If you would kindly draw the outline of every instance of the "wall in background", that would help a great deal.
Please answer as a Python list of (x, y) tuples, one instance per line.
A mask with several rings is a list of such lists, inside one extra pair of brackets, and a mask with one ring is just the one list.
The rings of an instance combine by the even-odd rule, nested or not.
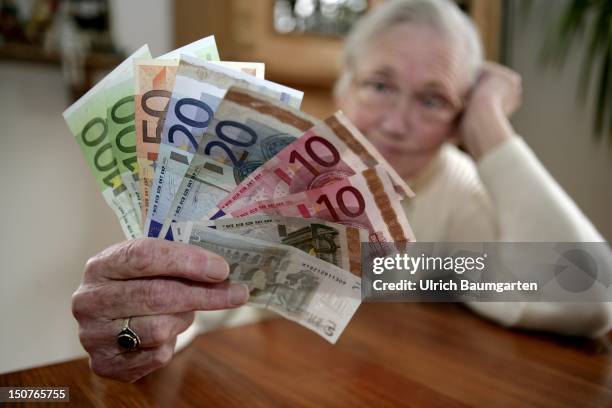
[(587, 47), (584, 41), (571, 50), (567, 64), (564, 71), (546, 70), (537, 63), (546, 30), (563, 9), (567, 1), (534, 0), (528, 16), (524, 18), (520, 9), (522, 0), (510, 1), (512, 19), (509, 29), (508, 65), (520, 73), (523, 79), (523, 107), (514, 115), (513, 122), (517, 130), (533, 149), (549, 171), (597, 227), (608, 241), (612, 241), (612, 149), (593, 140), (591, 126), (594, 109), (590, 102), (584, 108), (580, 108), (576, 99), (577, 80), (583, 49)]
[(2, 204), (0, 214), (0, 258), (2, 262), (2, 275), (0, 287), (0, 373), (22, 368), (75, 357), (84, 353), (79, 343), (77, 325), (71, 314), (71, 295), (80, 283), (83, 267), (88, 257), (124, 238), (111, 210), (107, 207), (85, 162), (79, 149), (61, 115), (66, 106), (67, 97), (59, 68), (35, 65), (3, 62), (0, 66), (0, 77), (3, 83), (0, 87), (0, 121), (2, 128), (0, 139), (0, 183), (2, 194)]
[(171, 0), (110, 0), (111, 10), (111, 27), (113, 31), (113, 39), (120, 49), (130, 54), (144, 44), (148, 44), (154, 57), (161, 55), (173, 49), (173, 32), (172, 15), (173, 9)]

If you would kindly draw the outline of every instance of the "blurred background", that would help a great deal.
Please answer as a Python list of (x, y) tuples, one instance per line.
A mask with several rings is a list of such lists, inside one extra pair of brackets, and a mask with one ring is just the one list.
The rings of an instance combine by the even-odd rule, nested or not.
[[(267, 78), (305, 91), (304, 110), (321, 118), (335, 111), (330, 91), (337, 74), (337, 61), (345, 33), (359, 16), (381, 0), (71, 0), (0, 0), (0, 186), (2, 192), (0, 246), (2, 273), (0, 288), (0, 373), (72, 358), (84, 354), (78, 341), (76, 324), (70, 312), (70, 296), (79, 283), (86, 258), (123, 238), (118, 222), (104, 201), (60, 113), (111, 69), (141, 44), (148, 43), (154, 56), (214, 33), (222, 60), (265, 61)], [(602, 48), (572, 28), (580, 10), (570, 10), (568, 0), (465, 0), (458, 3), (474, 19), (481, 33), (488, 58), (506, 64), (523, 75), (524, 105), (512, 120), (517, 132), (522, 135), (554, 177), (572, 197), (609, 242), (612, 236), (612, 151), (607, 123), (612, 99), (612, 54), (609, 37)], [(595, 8), (578, 15), (584, 27), (596, 29), (610, 3), (602, 1), (604, 11)], [(584, 57), (593, 63), (580, 80)], [(559, 21), (569, 22), (563, 30), (557, 31)]]

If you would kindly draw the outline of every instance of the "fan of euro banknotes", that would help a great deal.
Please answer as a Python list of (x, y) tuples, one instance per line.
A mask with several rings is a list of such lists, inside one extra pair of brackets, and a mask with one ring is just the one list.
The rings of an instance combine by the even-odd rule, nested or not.
[(361, 243), (414, 241), (413, 234), (400, 203), (413, 192), (341, 111), (322, 121), (298, 110), (304, 93), (264, 79), (264, 64), (244, 62), (219, 62), (218, 50), (212, 35), (154, 59), (146, 46), (141, 47), (62, 114), (83, 154), (107, 203), (115, 213), (127, 238), (154, 237), (197, 245), (224, 257), (230, 265), (230, 280), (245, 283), (250, 289), (249, 304), (274, 311), (308, 328), (334, 344), (361, 303)]

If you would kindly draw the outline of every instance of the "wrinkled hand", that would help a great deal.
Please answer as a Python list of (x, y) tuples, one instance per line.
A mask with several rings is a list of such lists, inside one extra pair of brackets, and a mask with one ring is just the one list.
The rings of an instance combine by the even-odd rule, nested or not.
[[(194, 320), (194, 311), (233, 308), (244, 304), (248, 298), (248, 290), (243, 284), (230, 284), (226, 279), (229, 273), (228, 264), (220, 257), (199, 247), (149, 238), (122, 242), (107, 249), (90, 259), (86, 264), (83, 281), (72, 297), (72, 311), (79, 324), (79, 335), (81, 343), (90, 356), (90, 365), (95, 374), (123, 381), (133, 382), (168, 363), (172, 358), (177, 335), (187, 329)], [(116, 335), (122, 330), (124, 319), (131, 317), (130, 326), (139, 336), (141, 344), (140, 350), (126, 351), (117, 346)]]
[(508, 119), (521, 105), (522, 89), (520, 75), (510, 69), (495, 63), (486, 62), (478, 79), (469, 96), (460, 127), (461, 136), (468, 151), (477, 159), (499, 144), (512, 137), (514, 133)]

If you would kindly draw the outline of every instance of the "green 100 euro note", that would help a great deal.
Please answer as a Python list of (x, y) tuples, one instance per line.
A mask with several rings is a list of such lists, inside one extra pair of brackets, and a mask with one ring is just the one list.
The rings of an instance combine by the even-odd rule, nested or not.
[(127, 75), (133, 68), (134, 60), (149, 55), (148, 46), (143, 46), (123, 62), (82, 97), (66, 110), (63, 115), (85, 158), (107, 203), (115, 213), (126, 237), (131, 239), (141, 237), (140, 220), (131, 196), (121, 177), (121, 172), (113, 152), (112, 146), (109, 135), (109, 124), (107, 120), (108, 105), (105, 95), (106, 85), (119, 76)]
[[(141, 198), (138, 177), (138, 168), (136, 156), (135, 126), (134, 117), (134, 89), (135, 65), (132, 65), (124, 74), (111, 77), (106, 83), (104, 93), (106, 101), (108, 131), (107, 135), (112, 147), (112, 151), (117, 163), (123, 183), (130, 194), (135, 211), (139, 220), (141, 220)], [(151, 58), (151, 54), (146, 52), (138, 58)]]

